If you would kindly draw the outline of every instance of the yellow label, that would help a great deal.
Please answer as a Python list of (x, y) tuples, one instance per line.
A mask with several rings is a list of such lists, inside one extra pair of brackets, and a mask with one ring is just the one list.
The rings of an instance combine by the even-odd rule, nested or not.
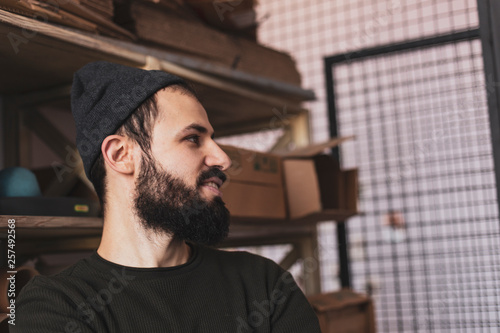
[(89, 211), (89, 206), (87, 205), (75, 205), (74, 208), (75, 211), (78, 212), (83, 212), (85, 213)]

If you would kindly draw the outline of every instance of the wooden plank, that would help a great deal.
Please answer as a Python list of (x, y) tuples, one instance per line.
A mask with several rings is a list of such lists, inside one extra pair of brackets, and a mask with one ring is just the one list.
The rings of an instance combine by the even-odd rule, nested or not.
[(132, 52), (95, 38), (93, 35), (87, 34), (72, 30), (67, 29), (21, 16), (13, 14), (3, 10), (0, 10), (0, 21), (11, 25), (15, 27), (19, 27), (25, 30), (25, 31), (36, 32), (36, 34), (42, 34), (71, 44), (75, 44), (91, 50), (99, 50), (104, 53), (118, 57), (125, 60), (132, 61), (143, 66), (145, 63), (146, 55)]
[(285, 257), (281, 260), (279, 264), (283, 269), (288, 270), (300, 259), (300, 251), (297, 245), (298, 244), (293, 244), (292, 250), (287, 253)]
[[(223, 98), (227, 97), (236, 100), (238, 100), (240, 104), (245, 103), (245, 99), (259, 101), (265, 107), (265, 111), (269, 117), (273, 117), (272, 109), (277, 108), (282, 109), (285, 105), (290, 113), (299, 113), (304, 111), (299, 102), (295, 102), (281, 97), (277, 97), (251, 89), (249, 89), (226, 80), (222, 80), (214, 77), (196, 72), (168, 62), (160, 61), (161, 68), (168, 72), (173, 72), (182, 77), (208, 87), (217, 89), (220, 94), (206, 96), (205, 101), (211, 104), (218, 104), (223, 103), (227, 104), (231, 103)], [(236, 112), (234, 107), (230, 109), (224, 106), (223, 110), (231, 110), (233, 114), (237, 116), (238, 112)]]
[(121, 38), (127, 38), (130, 40), (135, 40), (137, 39), (135, 35), (124, 29), (113, 22), (111, 16), (109, 19), (102, 16), (89, 9), (85, 6), (80, 4), (73, 1), (61, 1), (57, 3), (64, 10), (77, 16), (97, 24), (97, 30), (109, 35), (114, 36)]
[(247, 72), (300, 86), (301, 80), (293, 59), (287, 54), (268, 48), (246, 39), (228, 35), (208, 27), (200, 22), (180, 18), (175, 15), (171, 15), (166, 11), (162, 11), (161, 8), (134, 1), (130, 8), (130, 14), (135, 23), (134, 28), (138, 37), (144, 40), (162, 45), (172, 49), (181, 50), (188, 54), (199, 54), (232, 68), (236, 68)]
[(16, 228), (68, 228), (102, 228), (103, 222), (102, 218), (94, 217), (72, 217), (50, 216), (31, 216), (9, 215), (0, 215), (0, 228), (7, 228), (9, 219), (14, 219), (15, 221)]
[(274, 144), (270, 149), (269, 152), (272, 153), (278, 153), (278, 154), (283, 151), (288, 151), (290, 146), (291, 143), (292, 145), (292, 136), (291, 132), (289, 128), (286, 128), (286, 130), (283, 134)]
[(292, 117), (288, 117), (283, 120), (286, 130), (285, 134), (274, 144), (270, 151), (271, 152), (279, 154), (290, 151), (290, 145), (293, 145), (297, 148), (306, 147), (310, 142), (309, 114), (308, 110), (304, 110), (304, 111)]
[[(71, 235), (75, 236), (79, 235), (82, 231), (86, 230), (90, 233), (100, 233), (103, 223), (103, 219), (96, 217), (72, 217), (50, 216), (29, 216), (7, 215), (0, 215), (0, 231), (6, 232), (9, 218), (16, 220), (16, 230), (20, 232), (25, 229), (30, 237), (36, 237), (38, 232), (41, 237), (59, 234), (66, 237)], [(285, 242), (309, 235), (314, 231), (313, 227), (307, 225), (291, 226), (285, 224), (279, 225), (240, 225), (236, 223), (232, 223), (230, 229), (229, 239), (234, 241), (264, 239), (279, 239), (281, 243)]]
[(302, 272), (304, 281), (305, 295), (311, 295), (316, 294), (321, 292), (321, 284), (320, 263), (318, 251), (317, 233), (316, 228), (314, 233), (311, 237), (303, 238), (299, 247), (300, 251), (300, 257), (303, 259), (302, 264)]
[[(0, 10), (0, 36), (7, 42), (0, 44), (0, 58), (2, 58), (2, 74), (0, 78), (0, 93), (9, 95), (48, 89), (48, 88), (71, 84), (74, 72), (89, 62), (97, 60), (106, 60), (132, 66), (141, 66), (145, 63), (126, 59), (127, 51), (107, 48), (102, 48), (103, 44), (91, 42), (92, 37), (82, 38), (85, 34), (81, 32), (76, 32), (6, 12)], [(12, 23), (16, 22), (21, 26), (14, 26), (1, 22), (6, 16)], [(30, 38), (24, 38), (25, 31), (29, 31)], [(26, 29), (22, 25), (27, 22), (32, 23)], [(58, 33), (63, 36), (67, 34), (67, 38), (59, 39)], [(44, 31), (56, 37), (44, 35)], [(145, 60), (145, 56), (141, 56), (142, 60)], [(12, 42), (8, 41), (13, 38)]]
[(39, 20), (48, 21), (83, 30), (97, 32), (97, 25), (93, 23), (73, 15), (62, 10), (56, 11), (48, 9), (46, 7), (52, 7), (40, 3), (36, 1), (20, 0), (3, 0), (0, 4), (0, 8), (15, 13), (28, 17), (35, 18)]
[(346, 220), (350, 217), (360, 214), (359, 212), (355, 211), (339, 209), (328, 209), (323, 211), (312, 213), (306, 216), (296, 219), (271, 219), (261, 218), (263, 219), (252, 218), (232, 217), (232, 221), (238, 224), (243, 225), (270, 225), (274, 226), (279, 225), (284, 225), (289, 227), (294, 226), (309, 225), (313, 225), (319, 222), (324, 221), (332, 221), (341, 222)]
[[(72, 217), (50, 216), (30, 216), (8, 215), (0, 215), (0, 228), (6, 228), (8, 219), (16, 219), (16, 227), (23, 228), (101, 228), (103, 223), (103, 219), (96, 217)], [(281, 236), (297, 236), (306, 235), (314, 230), (315, 226), (312, 224), (290, 224), (283, 220), (278, 221), (281, 223), (269, 224), (257, 224), (259, 223), (246, 224), (238, 223), (238, 219), (231, 218), (231, 225), (230, 236), (236, 239), (245, 237), (249, 235), (256, 238)]]
[(299, 114), (291, 119), (290, 120), (290, 124), (291, 134), (293, 138), (294, 143), (297, 148), (309, 146), (311, 140), (310, 133), (311, 133), (309, 121), (309, 111), (305, 110)]
[(233, 239), (254, 238), (279, 238), (283, 239), (289, 238), (293, 239), (310, 234), (312, 227), (305, 225), (293, 226), (285, 224), (277, 225), (259, 225), (255, 224), (251, 225), (244, 225), (236, 223), (231, 219), (230, 233), (229, 237)]
[[(281, 97), (297, 103), (301, 101), (312, 100), (316, 98), (313, 90), (306, 90), (297, 85), (292, 84), (253, 74), (229, 67), (209, 60), (201, 56), (184, 54), (175, 50), (168, 50), (149, 47), (118, 40), (113, 40), (113, 44), (128, 49), (151, 56), (159, 61), (163, 60), (195, 71), (201, 73), (209, 74), (213, 77), (219, 77), (233, 82), (237, 82), (247, 89), (251, 88), (262, 93)], [(106, 37), (95, 36), (97, 39)]]
[(300, 242), (301, 238), (308, 237), (307, 234), (292, 236), (283, 236), (277, 235), (273, 237), (270, 236), (254, 237), (251, 235), (247, 235), (243, 237), (235, 238), (230, 235), (218, 246), (223, 248), (232, 247), (258, 246), (279, 245), (283, 245), (295, 243)]
[(70, 27), (72, 27), (91, 32), (99, 32), (113, 37), (131, 40), (137, 39), (133, 34), (112, 22), (112, 17), (107, 19), (100, 15), (74, 1), (44, 2), (33, 0), (3, 0), (0, 6), (0, 8), (29, 17), (36, 18)]
[(228, 0), (223, 1), (203, 0), (186, 0), (186, 1), (204, 21), (210, 25), (220, 29), (225, 30), (229, 33), (234, 35), (243, 36), (254, 41), (256, 41), (258, 23), (255, 8), (256, 0), (242, 0), (238, 1)]

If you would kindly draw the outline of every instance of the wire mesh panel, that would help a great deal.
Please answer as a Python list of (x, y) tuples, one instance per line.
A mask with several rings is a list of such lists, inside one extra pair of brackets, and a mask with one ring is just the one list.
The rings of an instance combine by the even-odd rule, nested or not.
[(492, 84), (484, 77), (480, 40), (474, 39), (385, 54), (334, 64), (333, 71), (336, 113), (340, 135), (356, 135), (356, 140), (341, 147), (342, 164), (344, 168), (359, 167), (360, 183), (360, 209), (365, 215), (350, 219), (348, 226), (351, 242), (351, 269), (354, 288), (371, 293), (375, 300), (379, 332), (497, 332), (500, 325), (500, 229), (486, 98)]
[(477, 0), (316, 0), (312, 1), (296, 0), (265, 0), (258, 3), (259, 31), (259, 41), (272, 47), (290, 52), (297, 62), (298, 68), (302, 76), (303, 86), (314, 89), (317, 95), (317, 100), (306, 105), (312, 112), (313, 140), (320, 141), (328, 138), (328, 125), (323, 62), (323, 57), (333, 54), (352, 52), (364, 48), (399, 42), (410, 39), (421, 38), (478, 27)]
[[(259, 31), (259, 39), (262, 43), (288, 52), (296, 59), (304, 87), (314, 89), (318, 99), (305, 105), (311, 112), (311, 124), (313, 140), (317, 142), (329, 138), (326, 95), (324, 77), (323, 58), (329, 55), (356, 51), (360, 49), (449, 33), (478, 27), (477, 0), (320, 0), (311, 1), (295, 0), (265, 0), (258, 3)], [(318, 228), (323, 292), (339, 289), (337, 250), (336, 227), (334, 223), (321, 223)], [(351, 256), (362, 256), (363, 240), (360, 233), (350, 232), (349, 241), (353, 247), (350, 251)], [(407, 165), (404, 170), (408, 173), (412, 166)]]

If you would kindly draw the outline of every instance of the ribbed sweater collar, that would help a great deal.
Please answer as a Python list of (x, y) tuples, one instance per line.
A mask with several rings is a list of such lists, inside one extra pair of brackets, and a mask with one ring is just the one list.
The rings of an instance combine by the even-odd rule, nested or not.
[(100, 271), (109, 272), (113, 270), (120, 272), (128, 272), (137, 276), (145, 276), (164, 275), (164, 273), (175, 274), (185, 273), (191, 271), (199, 265), (202, 261), (202, 250), (198, 245), (188, 244), (192, 250), (191, 255), (188, 261), (181, 265), (169, 267), (157, 267), (147, 268), (126, 266), (111, 262), (101, 257), (96, 251), (86, 260), (88, 265)]

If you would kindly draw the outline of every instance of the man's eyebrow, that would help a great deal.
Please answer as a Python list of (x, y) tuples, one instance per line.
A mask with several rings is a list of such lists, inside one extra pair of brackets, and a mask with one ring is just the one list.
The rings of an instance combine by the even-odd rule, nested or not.
[[(192, 123), (184, 128), (180, 133), (180, 135), (181, 135), (186, 132), (191, 130), (195, 130), (203, 134), (208, 133), (208, 129), (205, 127), (201, 125), (196, 123)], [(212, 133), (211, 137), (213, 140), (214, 136), (214, 133)]]

